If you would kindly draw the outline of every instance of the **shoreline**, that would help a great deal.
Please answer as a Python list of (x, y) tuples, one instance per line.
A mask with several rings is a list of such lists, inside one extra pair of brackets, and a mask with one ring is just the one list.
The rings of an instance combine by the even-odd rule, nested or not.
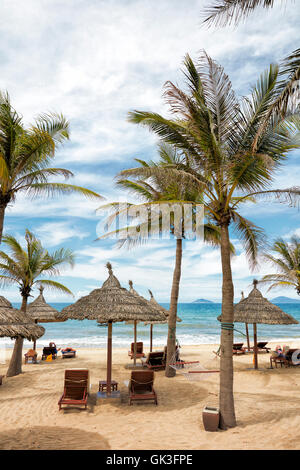
[[(300, 347), (300, 335), (298, 338), (294, 337), (286, 338), (272, 338), (270, 341), (263, 337), (258, 337), (258, 342), (267, 341), (270, 347), (276, 347), (277, 344), (286, 343), (291, 347), (295, 348)], [(80, 345), (72, 346), (72, 344), (60, 342), (54, 339), (50, 340), (56, 343), (57, 347), (62, 348), (67, 347), (71, 347), (79, 349), (90, 350), (88, 349), (106, 350), (107, 345), (105, 343), (103, 346), (93, 345)], [(216, 342), (212, 343), (200, 343), (180, 344), (180, 348), (189, 348), (210, 347), (218, 348), (221, 343)], [(133, 338), (128, 338), (128, 346), (122, 345), (117, 345), (113, 343), (113, 349), (116, 349), (120, 351), (130, 349), (130, 346), (133, 341)], [(1, 349), (10, 350), (14, 348), (14, 340), (8, 340), (11, 341), (9, 344), (5, 342), (0, 340), (0, 353)], [(41, 341), (39, 346), (39, 340), (37, 343), (37, 350), (42, 351), (43, 347), (48, 345), (50, 341)], [(153, 350), (160, 348), (164, 348), (167, 343), (153, 344)], [(31, 343), (24, 342), (23, 350), (27, 349), (31, 349), (32, 345), (32, 341)], [(234, 343), (244, 343), (245, 347), (247, 344), (246, 339), (235, 339)], [(145, 350), (149, 349), (149, 341), (144, 341)], [(250, 345), (253, 346), (253, 340), (250, 336)], [(142, 341), (139, 338), (138, 341)]]

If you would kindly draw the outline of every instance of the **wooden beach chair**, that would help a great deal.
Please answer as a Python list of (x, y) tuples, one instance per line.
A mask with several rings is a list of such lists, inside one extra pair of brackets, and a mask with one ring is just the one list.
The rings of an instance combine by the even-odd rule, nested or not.
[[(258, 353), (261, 352), (265, 352), (269, 353), (271, 349), (271, 348), (265, 346), (269, 343), (267, 342), (258, 342), (257, 345), (257, 349)], [(251, 353), (252, 352), (254, 351), (254, 347), (253, 345), (250, 349)]]
[(158, 402), (157, 401), (157, 396), (155, 391), (153, 387), (154, 377), (154, 372), (150, 370), (151, 371), (131, 371), (131, 378), (129, 384), (129, 403), (131, 406), (133, 401), (142, 400), (153, 400), (157, 406)]
[[(143, 342), (137, 342), (136, 345), (136, 358), (138, 358), (138, 359), (146, 357), (143, 351)], [(132, 359), (134, 359), (134, 343), (131, 343), (131, 351), (128, 351), (128, 356)]]
[(146, 367), (151, 370), (158, 370), (165, 369), (166, 365), (165, 358), (165, 352), (163, 351), (156, 351), (148, 353), (146, 360), (143, 363), (143, 367)]
[(69, 358), (75, 358), (76, 356), (76, 350), (71, 348), (66, 348), (61, 350), (62, 358), (62, 359)]
[(52, 359), (56, 359), (57, 357), (57, 351), (55, 347), (44, 347), (43, 350), (42, 356), (42, 360), (48, 359), (46, 358), (51, 355), (52, 355)]
[(269, 353), (271, 349), (265, 346), (269, 343), (267, 342), (258, 342), (257, 344), (258, 352), (265, 352)]
[(89, 391), (89, 370), (85, 369), (68, 369), (70, 370), (65, 370), (64, 391), (58, 403), (59, 409), (61, 411), (62, 405), (77, 406), (83, 406), (87, 409), (87, 402)]
[(284, 365), (286, 365), (286, 361), (284, 357), (272, 356), (271, 354), (270, 361), (270, 368), (273, 369), (273, 363), (277, 369), (277, 366), (279, 363), (281, 368)]
[(234, 355), (245, 354), (246, 352), (245, 348), (243, 348), (243, 344), (245, 343), (234, 343), (233, 346), (233, 353)]

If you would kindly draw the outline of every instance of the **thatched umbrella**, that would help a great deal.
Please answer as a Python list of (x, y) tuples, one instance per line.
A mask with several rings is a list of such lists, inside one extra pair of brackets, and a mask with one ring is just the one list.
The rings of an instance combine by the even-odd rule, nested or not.
[[(152, 351), (153, 343), (153, 325), (158, 324), (164, 324), (168, 323), (169, 311), (162, 307), (156, 300), (153, 295), (152, 291), (148, 289), (150, 296), (150, 300), (149, 302), (159, 308), (166, 318), (162, 321), (159, 321), (145, 322), (145, 325), (150, 324), (150, 351)], [(176, 320), (176, 321), (180, 322), (182, 321), (178, 316)]]
[(86, 319), (97, 320), (99, 324), (108, 323), (107, 358), (107, 395), (110, 395), (111, 391), (112, 348), (112, 323), (116, 322), (142, 320), (143, 321), (150, 321), (156, 319), (163, 320), (163, 315), (154, 307), (149, 308), (149, 302), (139, 296), (131, 293), (126, 289), (122, 288), (118, 280), (113, 274), (111, 263), (107, 263), (107, 267), (109, 272), (109, 277), (103, 284), (101, 288), (93, 290), (90, 294), (81, 298), (75, 303), (64, 308), (59, 314), (59, 318)]
[[(58, 311), (48, 304), (47, 304), (43, 295), (44, 288), (41, 284), (39, 288), (40, 293), (38, 297), (30, 304), (28, 306), (26, 312), (32, 319), (36, 323), (41, 323), (60, 322), (64, 320), (58, 318)], [(36, 350), (36, 340), (34, 340), (33, 349)]]
[(41, 326), (35, 324), (26, 314), (19, 310), (15, 309), (12, 305), (7, 299), (0, 295), (0, 337), (9, 337), (14, 339), (18, 337), (22, 337), (30, 341), (36, 339), (40, 337), (45, 333), (45, 329)]
[[(298, 324), (299, 322), (294, 318), (280, 309), (279, 307), (273, 304), (261, 295), (261, 293), (257, 288), (258, 280), (253, 281), (254, 286), (247, 298), (242, 299), (239, 303), (234, 306), (234, 322), (253, 323), (254, 345), (254, 368), (258, 369), (257, 351), (257, 323), (264, 324)], [(221, 317), (217, 318), (221, 321)]]

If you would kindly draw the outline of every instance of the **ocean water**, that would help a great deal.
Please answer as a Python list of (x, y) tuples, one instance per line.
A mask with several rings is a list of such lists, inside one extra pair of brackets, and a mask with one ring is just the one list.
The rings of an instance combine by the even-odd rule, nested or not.
[[(217, 320), (217, 316), (221, 313), (221, 304), (207, 304), (181, 303), (178, 307), (178, 316), (182, 319), (182, 323), (177, 323), (177, 337), (181, 345), (219, 343), (220, 333), (220, 324)], [(98, 325), (96, 321), (85, 320), (81, 321), (73, 320), (67, 320), (67, 322), (42, 324), (46, 331), (44, 336), (38, 340), (38, 346), (42, 347), (53, 341), (60, 347), (70, 346), (75, 347), (106, 347), (107, 337), (107, 327)], [(300, 339), (300, 304), (290, 304), (279, 304), (283, 311), (290, 314), (299, 321), (297, 325), (257, 325), (258, 331), (258, 340), (274, 340), (284, 342)], [(128, 347), (133, 339), (133, 325), (124, 323), (113, 323), (113, 347)], [(167, 331), (167, 324), (153, 326), (153, 343), (154, 347), (166, 345)], [(149, 346), (150, 326), (139, 323), (137, 327), (137, 333), (138, 341), (143, 341), (146, 347)], [(241, 332), (235, 331), (235, 342), (245, 342), (246, 338), (241, 333), (245, 333), (245, 324), (237, 323), (234, 327)], [(53, 307), (60, 311), (68, 303), (52, 303)], [(6, 339), (5, 345), (12, 348), (13, 343), (10, 339)], [(252, 339), (252, 325), (248, 325), (251, 339)], [(169, 308), (169, 304), (162, 304), (165, 308)], [(14, 307), (19, 308), (20, 304), (15, 303)], [(25, 346), (30, 344), (25, 340)]]

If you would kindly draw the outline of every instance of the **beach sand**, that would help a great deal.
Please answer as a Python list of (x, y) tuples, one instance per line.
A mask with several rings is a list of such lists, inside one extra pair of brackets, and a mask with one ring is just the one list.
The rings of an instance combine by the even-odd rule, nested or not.
[[(126, 350), (115, 348), (113, 352), (113, 379), (118, 381), (121, 392), (121, 402), (96, 404), (96, 394), (98, 390), (98, 381), (106, 378), (106, 349), (81, 349), (77, 358), (61, 360), (61, 356), (51, 363), (29, 364), (23, 366), (23, 374), (12, 378), (4, 378), (0, 391), (0, 449), (146, 449), (153, 450), (239, 449), (300, 449), (300, 367), (269, 369), (269, 354), (259, 354), (259, 366), (261, 370), (256, 371), (247, 369), (253, 366), (253, 354), (234, 357), (234, 385), (237, 428), (211, 433), (205, 431), (202, 422), (202, 410), (205, 405), (218, 406), (218, 390), (219, 374), (212, 374), (199, 381), (190, 381), (180, 374), (171, 379), (165, 378), (164, 371), (156, 372), (154, 385), (158, 396), (158, 407), (151, 402), (128, 405), (128, 390), (125, 384), (131, 373), (124, 366), (130, 362)], [(84, 367), (90, 370), (92, 387), (87, 410), (72, 408), (59, 411), (57, 403), (63, 391), (64, 370), (73, 367)], [(196, 346), (183, 346), (181, 352), (185, 360), (198, 360), (212, 369), (219, 366), (212, 351), (217, 349), (214, 345)], [(7, 364), (0, 364), (0, 374), (5, 374), (11, 350), (7, 350)], [(289, 342), (290, 347), (299, 347), (300, 344)]]

